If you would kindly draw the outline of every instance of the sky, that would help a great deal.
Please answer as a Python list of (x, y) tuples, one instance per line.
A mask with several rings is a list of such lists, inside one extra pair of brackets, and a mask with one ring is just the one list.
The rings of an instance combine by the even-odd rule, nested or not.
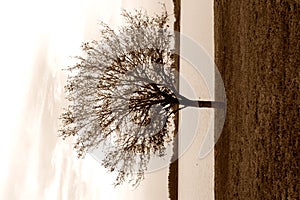
[(63, 87), (66, 75), (60, 69), (73, 62), (70, 56), (78, 55), (80, 51), (79, 47), (83, 41), (93, 39), (97, 36), (97, 24), (99, 20), (113, 24), (118, 24), (118, 16), (122, 7), (122, 1), (72, 1), (68, 0), (60, 1), (30, 1), (14, 1), (8, 2), (1, 6), (1, 25), (5, 27), (1, 33), (1, 58), (2, 62), (1, 77), (1, 118), (0, 137), (1, 141), (0, 190), (0, 199), (12, 200), (19, 199), (123, 199), (143, 198), (143, 190), (136, 191), (132, 195), (133, 188), (125, 186), (115, 190), (112, 186), (113, 180), (99, 164), (89, 155), (83, 160), (78, 160), (72, 149), (71, 140), (69, 144), (57, 137), (57, 130), (59, 123), (57, 119), (62, 107), (65, 103), (63, 96)]
[[(0, 79), (0, 89), (1, 93), (0, 104), (1, 113), (0, 140), (0, 154), (1, 158), (0, 173), (0, 199), (12, 200), (25, 199), (56, 199), (60, 200), (69, 199), (116, 199), (167, 199), (167, 168), (148, 175), (140, 187), (135, 190), (128, 185), (114, 190), (112, 185), (113, 179), (89, 154), (84, 160), (78, 160), (72, 149), (72, 141), (63, 141), (57, 137), (57, 130), (59, 125), (58, 116), (65, 102), (63, 91), (66, 75), (60, 70), (74, 61), (70, 57), (80, 54), (80, 46), (82, 42), (97, 38), (97, 23), (101, 20), (117, 27), (120, 22), (119, 14), (121, 9), (148, 8), (152, 11), (159, 10), (160, 5), (148, 0), (116, 0), (112, 1), (102, 0), (56, 0), (48, 1), (30, 0), (25, 1), (17, 0), (13, 1), (1, 2), (0, 13), (1, 34), (0, 41), (1, 68)], [(210, 55), (213, 55), (212, 34), (212, 26), (204, 20), (199, 20), (199, 26), (205, 27), (197, 33), (192, 31), (196, 26), (188, 24), (182, 27), (185, 32), (200, 41)], [(194, 3), (186, 3), (184, 9), (194, 11), (183, 14), (186, 19), (206, 16), (201, 12), (196, 12)], [(192, 162), (191, 167), (199, 166), (199, 161), (196, 157), (194, 161), (188, 159), (183, 162)], [(197, 6), (212, 6), (211, 1), (206, 0), (207, 4), (197, 2)], [(165, 0), (168, 10), (172, 10), (171, 1)], [(186, 182), (190, 178), (183, 176), (182, 182)], [(182, 197), (187, 196), (190, 191), (181, 193)], [(211, 187), (206, 192), (212, 191)], [(193, 152), (198, 151), (198, 147)]]

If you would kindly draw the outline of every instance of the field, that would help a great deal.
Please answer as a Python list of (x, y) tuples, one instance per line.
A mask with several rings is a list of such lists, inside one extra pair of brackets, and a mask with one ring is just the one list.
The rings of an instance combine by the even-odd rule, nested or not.
[(227, 97), (227, 114), (224, 129), (215, 149), (215, 198), (219, 200), (230, 199), (300, 199), (300, 149), (299, 145), (300, 141), (300, 2), (296, 0), (281, 0), (233, 1), (215, 0), (214, 10), (215, 14), (215, 60), (224, 81)]

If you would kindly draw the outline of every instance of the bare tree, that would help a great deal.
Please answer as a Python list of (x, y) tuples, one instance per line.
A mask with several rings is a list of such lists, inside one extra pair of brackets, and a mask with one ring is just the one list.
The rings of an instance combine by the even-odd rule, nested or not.
[(167, 12), (151, 17), (145, 12), (137, 10), (133, 13), (123, 12), (125, 23), (117, 32), (102, 23), (101, 40), (84, 43), (82, 48), (85, 55), (81, 56), (77, 64), (68, 68), (69, 74), (66, 86), (66, 97), (71, 103), (61, 115), (62, 125), (60, 135), (64, 138), (75, 136), (77, 141), (74, 147), (78, 153), (79, 158), (100, 147), (104, 153), (103, 166), (112, 172), (117, 172), (115, 185), (119, 185), (125, 181), (136, 185), (143, 179), (148, 163), (153, 156), (166, 156), (166, 146), (172, 142), (175, 130), (174, 119), (175, 115), (179, 110), (189, 106), (198, 107), (208, 107), (219, 108), (223, 106), (223, 102), (201, 101), (194, 101), (180, 95), (175, 84), (176, 71), (174, 65), (174, 35), (169, 29)]

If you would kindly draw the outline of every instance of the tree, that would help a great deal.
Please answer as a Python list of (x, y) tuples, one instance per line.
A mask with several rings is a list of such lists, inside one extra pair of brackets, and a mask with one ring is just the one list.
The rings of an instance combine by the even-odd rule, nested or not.
[(79, 157), (83, 157), (88, 152), (101, 148), (105, 155), (102, 165), (110, 171), (117, 173), (115, 186), (127, 181), (135, 186), (143, 179), (148, 163), (153, 156), (166, 156), (166, 146), (173, 141), (175, 130), (174, 118), (176, 113), (181, 109), (191, 106), (196, 107), (202, 107), (223, 108), (223, 102), (203, 101), (197, 101), (191, 100), (179, 94), (176, 85), (176, 71), (174, 65), (174, 34), (169, 30), (168, 15), (165, 9), (163, 13), (150, 18), (145, 11), (137, 10), (133, 14), (124, 10), (123, 15), (126, 24), (117, 32), (102, 23), (101, 38), (97, 41), (83, 43), (82, 48), (85, 55), (77, 57), (79, 61), (76, 65), (68, 67), (69, 75), (65, 88), (66, 92), (66, 97), (71, 103), (61, 115), (62, 125), (59, 135), (65, 139), (72, 136), (76, 137), (74, 148), (77, 152)]

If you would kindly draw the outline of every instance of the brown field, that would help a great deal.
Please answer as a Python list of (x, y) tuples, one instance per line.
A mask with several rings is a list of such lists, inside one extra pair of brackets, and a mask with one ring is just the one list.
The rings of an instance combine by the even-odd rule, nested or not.
[(233, 1), (215, 0), (215, 59), (225, 84), (227, 96), (227, 114), (224, 129), (215, 149), (215, 196), (217, 200), (234, 199), (300, 199), (300, 150), (299, 146), (300, 140), (300, 2), (296, 0), (254, 0)]

